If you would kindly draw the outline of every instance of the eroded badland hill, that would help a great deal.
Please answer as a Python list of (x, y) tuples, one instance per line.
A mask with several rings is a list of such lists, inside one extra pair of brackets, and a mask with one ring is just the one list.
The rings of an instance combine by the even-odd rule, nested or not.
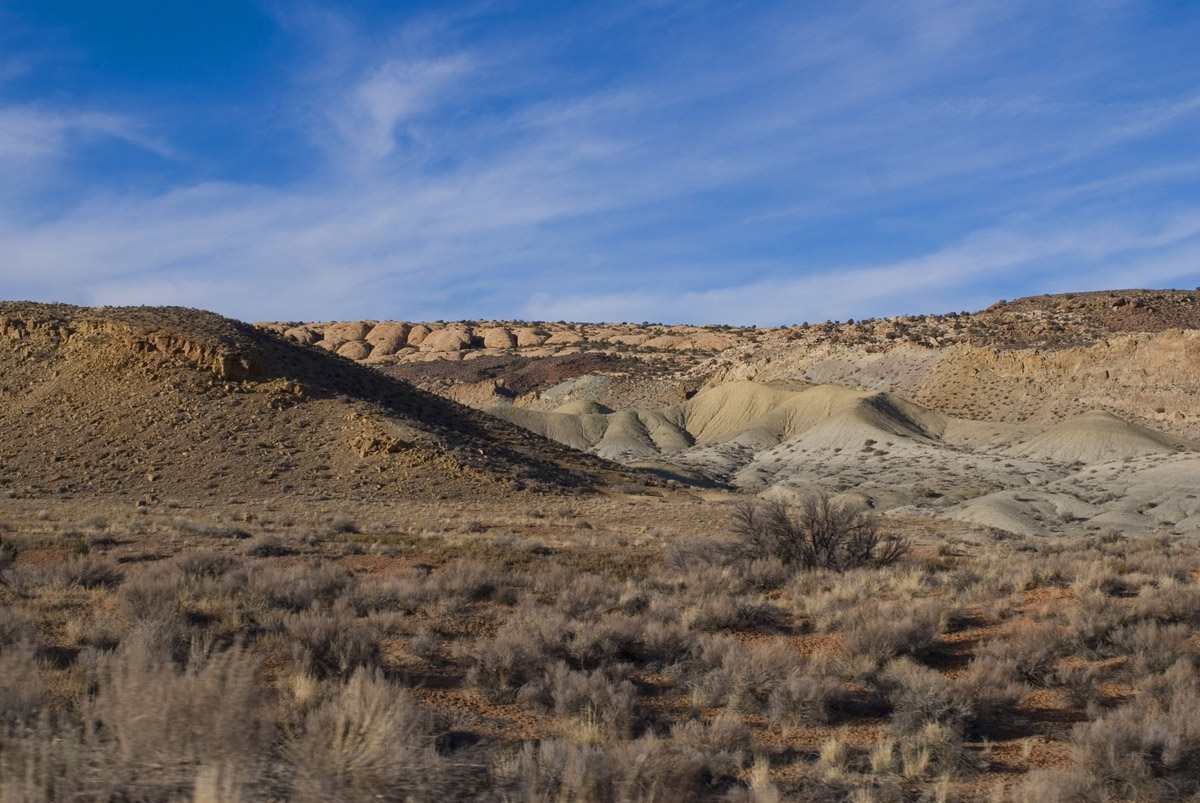
[(1200, 485), (1200, 292), (1132, 290), (1045, 296), (998, 303), (981, 312), (759, 329), (683, 326), (489, 322), (418, 324), (370, 321), (317, 324), (259, 324), (291, 340), (336, 352), (450, 398), (463, 401), (566, 445), (633, 466), (652, 467), (697, 481), (797, 499), (817, 488), (853, 497), (880, 511), (966, 520), (1021, 534), (1060, 532), (1080, 522), (1092, 530), (1192, 533), (1200, 524), (1200, 502), (1190, 490)]

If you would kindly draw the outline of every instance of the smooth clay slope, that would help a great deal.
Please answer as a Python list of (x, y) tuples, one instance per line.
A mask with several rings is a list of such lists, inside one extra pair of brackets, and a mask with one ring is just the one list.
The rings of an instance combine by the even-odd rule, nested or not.
[(296, 345), (274, 335), (213, 314), (181, 308), (88, 308), (5, 302), (0, 307), (0, 492), (11, 498), (52, 494), (180, 498), (296, 495), (346, 497), (445, 496), (484, 497), (500, 489), (585, 487), (622, 474), (601, 460), (576, 453), (527, 432), (334, 355)]
[(610, 411), (593, 403), (573, 402), (549, 413), (500, 405), (487, 408), (493, 414), (574, 447), (630, 464), (668, 466), (698, 480), (729, 484), (759, 493), (795, 498), (818, 488), (852, 497), (876, 509), (898, 515), (936, 516), (964, 520), (1023, 535), (1057, 532), (1076, 527), (1146, 533), (1165, 529), (1188, 534), (1200, 531), (1200, 443), (1131, 424), (1105, 411), (1089, 412), (1050, 427), (976, 422), (944, 415), (888, 393), (856, 390), (834, 385), (773, 386), (738, 380), (701, 393), (685, 403), (655, 410)]

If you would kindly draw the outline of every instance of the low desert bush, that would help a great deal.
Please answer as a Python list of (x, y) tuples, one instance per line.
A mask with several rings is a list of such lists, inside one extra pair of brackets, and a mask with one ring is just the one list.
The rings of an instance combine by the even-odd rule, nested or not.
[(430, 580), (434, 585), (436, 599), (443, 604), (464, 603), (477, 602), (493, 598), (497, 593), (506, 575), (505, 569), (500, 565), (484, 561), (463, 559), (450, 562), (439, 572), (430, 576)]
[(1197, 650), (1190, 627), (1182, 624), (1161, 625), (1153, 621), (1143, 621), (1117, 629), (1110, 638), (1114, 653), (1128, 657), (1124, 668), (1131, 677), (1136, 678), (1164, 672), (1178, 660), (1196, 662)]
[(262, 680), (258, 660), (238, 649), (195, 658), (185, 670), (162, 658), (156, 648), (139, 638), (129, 638), (116, 653), (95, 655), (89, 662), (93, 695), (86, 699), (81, 713), (82, 729), (77, 736), (86, 752), (87, 775), (80, 778), (105, 790), (103, 799), (151, 801), (177, 800), (192, 791), (199, 768), (219, 765), (234, 776), (237, 785), (250, 785), (265, 771), (266, 751), (273, 738), (271, 697)]
[(0, 602), (0, 650), (15, 644), (19, 644), (23, 642), (40, 642), (40, 636), (34, 623), (16, 609)]
[(777, 643), (745, 645), (730, 637), (713, 637), (702, 643), (696, 662), (692, 683), (694, 696), (705, 705), (728, 707), (732, 710), (747, 713), (761, 713), (767, 709), (773, 693), (794, 673), (803, 672), (805, 668), (804, 659), (787, 645)]
[(284, 621), (293, 656), (300, 670), (320, 679), (336, 677), (344, 678), (360, 669), (377, 667), (379, 660), (379, 633), (370, 620), (355, 617), (352, 611), (343, 606), (338, 606), (331, 613), (309, 612), (292, 615)]
[(803, 671), (793, 671), (772, 691), (768, 699), (767, 712), (772, 721), (791, 727), (803, 727), (815, 725), (827, 725), (837, 720), (848, 710), (851, 698), (837, 679)]
[(990, 639), (976, 649), (976, 657), (982, 660), (1012, 661), (1018, 679), (1036, 686), (1045, 686), (1053, 678), (1056, 661), (1067, 653), (1068, 648), (1063, 631), (1052, 622), (1044, 622), (1032, 625), (1019, 623), (1009, 628), (1007, 638)]
[(604, 672), (573, 670), (561, 661), (549, 667), (540, 681), (527, 687), (521, 696), (528, 701), (537, 703), (542, 710), (568, 722), (566, 736), (574, 741), (585, 743), (597, 743), (627, 738), (631, 735), (635, 723), (636, 691), (628, 680), (614, 679)]
[(559, 590), (554, 604), (556, 608), (572, 619), (587, 615), (593, 616), (604, 612), (617, 604), (621, 590), (613, 581), (594, 574), (587, 574), (577, 577), (569, 584)]
[(110, 561), (85, 556), (72, 559), (55, 568), (53, 578), (59, 584), (68, 588), (75, 587), (87, 589), (115, 589), (122, 583), (124, 576), (120, 569)]
[[(37, 717), (43, 701), (43, 685), (39, 674), (38, 645), (33, 638), (21, 633), (17, 638), (6, 642), (0, 641), (0, 754), (4, 748), (3, 734), (7, 729), (30, 724)], [(7, 623), (0, 620), (0, 629)], [(0, 640), (6, 635), (0, 631)]]
[(176, 564), (185, 580), (193, 582), (208, 579), (215, 579), (223, 576), (243, 565), (242, 559), (234, 555), (216, 552), (195, 551), (187, 553), (176, 559)]
[(286, 566), (267, 564), (249, 574), (245, 595), (254, 608), (278, 609), (294, 612), (306, 611), (314, 605), (329, 607), (346, 592), (354, 581), (347, 571), (334, 563), (325, 561), (313, 561), (305, 564)]
[(904, 657), (890, 663), (880, 677), (879, 684), (892, 709), (892, 726), (902, 739), (914, 738), (932, 723), (964, 737), (981, 737), (1000, 732), (1012, 726), (1020, 706), (1029, 694), (1029, 688), (1016, 681), (1013, 661), (976, 658), (961, 677), (953, 682), (935, 671)]
[(955, 693), (969, 705), (968, 735), (975, 737), (987, 737), (1011, 729), (1019, 719), (1020, 708), (1033, 690), (1022, 681), (1015, 659), (1008, 657), (1003, 658), (976, 656), (968, 666), (967, 671), (955, 681)]
[(785, 610), (760, 598), (721, 594), (701, 598), (685, 613), (683, 621), (696, 630), (708, 632), (725, 631), (767, 631), (779, 629), (787, 618)]
[(931, 601), (912, 604), (884, 603), (871, 601), (859, 605), (846, 617), (844, 625), (845, 639), (844, 651), (849, 656), (862, 656), (881, 662), (894, 657), (905, 655), (920, 657), (927, 654), (938, 644), (945, 629), (945, 607), (942, 603)]
[(481, 642), (472, 658), (466, 680), (494, 702), (512, 702), (519, 690), (538, 679), (552, 661), (565, 659), (567, 655), (566, 645), (571, 633), (565, 617), (550, 615), (540, 619), (532, 610), (515, 615), (501, 625), (494, 636)]
[(688, 660), (693, 656), (697, 648), (697, 640), (693, 633), (677, 622), (643, 618), (636, 644), (635, 661), (644, 667), (659, 669)]
[(727, 721), (714, 721), (709, 727), (696, 723), (666, 739), (648, 734), (636, 740), (599, 745), (577, 745), (565, 740), (547, 740), (523, 746), (512, 759), (501, 767), (499, 775), (507, 793), (505, 799), (594, 803), (625, 801), (629, 803), (681, 803), (709, 798), (737, 783), (734, 775), (742, 768), (743, 760), (730, 752), (733, 745), (718, 745), (708, 730), (719, 731), (719, 738), (729, 738)]
[(1076, 654), (1093, 659), (1112, 657), (1117, 651), (1113, 641), (1114, 635), (1134, 618), (1130, 607), (1122, 601), (1112, 599), (1100, 594), (1092, 593), (1079, 596), (1077, 605), (1068, 609), (1064, 617), (1067, 627), (1067, 634), (1072, 648)]
[(261, 558), (280, 557), (292, 554), (293, 550), (282, 541), (279, 537), (272, 534), (263, 534), (250, 541), (245, 550), (245, 554), (252, 557)]
[(1194, 627), (1200, 626), (1200, 586), (1193, 584), (1181, 584), (1177, 582), (1169, 585), (1147, 588), (1143, 589), (1133, 604), (1134, 614), (1138, 619), (1152, 619), (1163, 624), (1181, 623)]
[(855, 506), (832, 502), (826, 494), (815, 494), (806, 498), (794, 512), (781, 500), (763, 502), (745, 501), (734, 508), (733, 526), (736, 552), (751, 561), (768, 557), (775, 558), (787, 566), (810, 570), (824, 568), (840, 571), (870, 565), (890, 565), (906, 555), (910, 547), (905, 540), (880, 533), (877, 519)]
[(891, 724), (901, 737), (907, 738), (915, 736), (931, 723), (947, 727), (960, 733), (965, 733), (972, 717), (971, 706), (951, 681), (937, 672), (907, 658), (900, 658), (888, 664), (881, 675), (880, 684), (892, 709)]
[(1103, 702), (1104, 698), (1099, 686), (1108, 673), (1105, 669), (1091, 664), (1065, 663), (1054, 671), (1051, 681), (1065, 691), (1072, 705), (1081, 709), (1090, 710)]
[(1164, 682), (1162, 691), (1169, 690), (1168, 694), (1142, 693), (1131, 702), (1104, 714), (1094, 721), (1076, 726), (1071, 736), (1072, 754), (1071, 765), (1065, 769), (1031, 776), (1021, 787), (1016, 799), (1030, 802), (1112, 800), (1182, 800), (1200, 794), (1200, 694), (1193, 667), (1184, 666), (1174, 671), (1177, 677)]

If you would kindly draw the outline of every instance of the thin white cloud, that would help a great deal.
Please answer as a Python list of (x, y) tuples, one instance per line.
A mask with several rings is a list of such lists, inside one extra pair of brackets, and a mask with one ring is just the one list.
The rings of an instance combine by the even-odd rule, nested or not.
[(125, 115), (101, 112), (80, 112), (16, 105), (0, 106), (0, 160), (22, 160), (66, 155), (78, 141), (92, 141), (103, 138), (117, 139), (162, 156), (170, 155), (170, 149), (162, 142), (146, 134), (137, 121)]
[(430, 60), (421, 59), (410, 61), (392, 59), (371, 70), (349, 94), (329, 112), (333, 124), (350, 150), (352, 158), (376, 160), (387, 156), (394, 150), (398, 133), (440, 103), (471, 70), (471, 61), (464, 54), (447, 58)]

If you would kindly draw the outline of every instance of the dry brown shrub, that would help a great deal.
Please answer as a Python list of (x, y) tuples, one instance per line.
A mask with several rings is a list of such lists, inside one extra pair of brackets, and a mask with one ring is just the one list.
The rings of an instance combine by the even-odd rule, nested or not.
[(910, 544), (902, 538), (881, 534), (877, 519), (856, 506), (832, 502), (826, 494), (818, 493), (805, 498), (794, 513), (782, 500), (761, 502), (746, 500), (734, 507), (733, 532), (736, 538), (735, 550), (749, 561), (773, 556), (786, 565), (809, 570), (823, 568), (839, 571), (866, 566), (885, 566), (896, 562), (908, 552)]

